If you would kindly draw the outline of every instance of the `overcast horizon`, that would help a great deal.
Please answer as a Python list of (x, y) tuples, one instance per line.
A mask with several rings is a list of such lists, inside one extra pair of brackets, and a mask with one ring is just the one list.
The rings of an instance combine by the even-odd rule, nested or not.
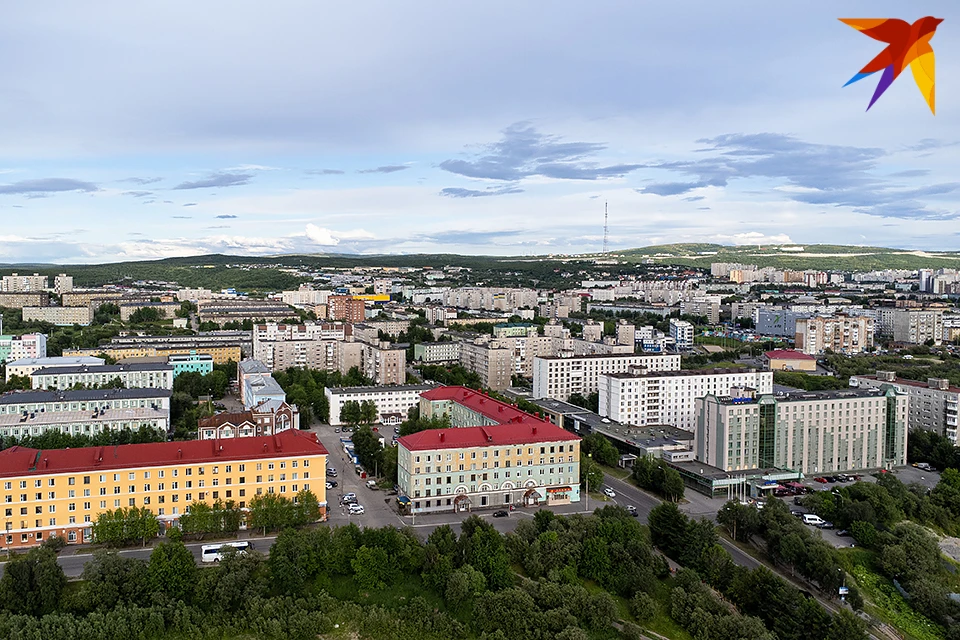
[[(628, 1), (551, 3), (548, 13), (532, 4), (422, 2), (409, 6), (377, 0), (354, 6), (322, 3), (174, 2), (152, 7), (115, 2), (11, 4), (0, 27), (0, 83), (5, 97), (0, 103), (0, 263), (83, 264), (222, 253), (232, 255), (445, 253), (514, 256), (600, 252), (606, 201), (611, 251), (665, 243), (772, 244), (851, 244), (917, 250), (956, 250), (960, 244), (960, 183), (954, 174), (960, 148), (960, 94), (957, 90), (960, 6), (941, 0), (912, 5), (886, 0), (793, 4)], [(913, 21), (928, 14), (944, 19), (932, 41), (937, 67), (937, 116), (932, 115), (907, 70), (867, 113), (877, 76), (842, 86), (885, 46), (842, 23), (837, 18), (893, 17)]]

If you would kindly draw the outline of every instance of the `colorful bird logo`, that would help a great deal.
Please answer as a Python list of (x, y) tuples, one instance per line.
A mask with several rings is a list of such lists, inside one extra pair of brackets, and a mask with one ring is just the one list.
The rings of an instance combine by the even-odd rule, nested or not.
[(935, 114), (935, 57), (930, 41), (943, 19), (927, 16), (911, 24), (899, 19), (839, 19), (844, 23), (881, 42), (888, 43), (887, 47), (847, 82), (844, 87), (879, 71), (883, 71), (880, 81), (867, 108), (868, 111), (905, 68), (909, 65), (917, 85), (933, 113)]

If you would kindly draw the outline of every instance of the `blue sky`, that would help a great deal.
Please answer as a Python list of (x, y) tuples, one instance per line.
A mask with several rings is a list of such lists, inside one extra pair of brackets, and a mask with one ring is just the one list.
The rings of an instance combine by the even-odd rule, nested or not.
[[(94, 2), (7, 3), (0, 26), (0, 262), (103, 262), (201, 254), (356, 253), (447, 252), (506, 255), (588, 252), (601, 249), (604, 201), (609, 202), (611, 249), (671, 242), (864, 244), (919, 249), (956, 249), (960, 243), (960, 90), (960, 4), (954, 0), (766, 2), (747, 0), (484, 2), (170, 2), (158, 3)], [(885, 46), (838, 22), (839, 17), (897, 17), (911, 22), (927, 14), (946, 19), (931, 42), (937, 55), (937, 116), (930, 114), (908, 70), (867, 113), (876, 79), (841, 86)]]

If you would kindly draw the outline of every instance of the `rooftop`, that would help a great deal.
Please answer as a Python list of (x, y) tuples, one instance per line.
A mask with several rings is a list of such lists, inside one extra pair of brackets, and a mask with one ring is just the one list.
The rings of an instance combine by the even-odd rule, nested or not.
[(207, 428), (218, 427), (228, 423), (235, 426), (239, 425), (245, 422), (253, 423), (253, 411), (246, 411), (244, 412), (227, 412), (219, 413), (209, 417), (201, 418), (198, 422), (199, 428)]
[(427, 391), (433, 389), (437, 385), (427, 384), (410, 384), (406, 385), (370, 386), (329, 388), (331, 395), (346, 395), (362, 393), (393, 392), (412, 391)]
[(812, 356), (799, 351), (793, 350), (772, 350), (764, 353), (764, 356), (769, 359), (782, 359), (805, 360), (817, 360)]
[(272, 372), (264, 363), (258, 360), (247, 359), (240, 362), (239, 365), (240, 371), (245, 374), (265, 374), (270, 375)]
[(88, 423), (94, 423), (123, 420), (167, 419), (169, 415), (166, 410), (154, 409), (150, 407), (138, 408), (107, 409), (95, 414), (90, 410), (82, 411), (68, 411), (32, 413), (26, 416), (16, 413), (0, 414), (0, 428), (21, 426), (28, 427), (43, 425), (64, 425)]
[(122, 389), (80, 390), (44, 390), (12, 391), (0, 396), (0, 405), (36, 404), (45, 403), (95, 401), (105, 400), (169, 398), (172, 394), (172, 390), (151, 388), (143, 389)]
[(675, 357), (680, 358), (679, 354), (655, 354), (633, 353), (615, 353), (611, 354), (594, 354), (574, 356), (575, 355), (555, 356), (535, 356), (535, 359), (552, 360), (560, 360), (596, 359), (619, 358), (629, 357), (644, 358)]
[(70, 356), (62, 357), (28, 358), (24, 358), (7, 363), (7, 367), (27, 366), (48, 367), (63, 367), (89, 365), (103, 365), (105, 359), (91, 356)]
[(888, 384), (897, 385), (901, 385), (913, 387), (953, 393), (960, 393), (960, 387), (951, 385), (945, 390), (930, 387), (928, 383), (923, 381), (906, 379), (898, 377), (892, 382), (880, 379), (876, 374), (872, 374), (868, 375), (858, 375), (852, 377), (869, 379), (874, 380)]
[(689, 377), (705, 375), (737, 374), (748, 373), (756, 373), (757, 369), (744, 367), (745, 368), (716, 368), (696, 370), (656, 371), (649, 371), (642, 373), (605, 373), (599, 374), (607, 377), (624, 379), (645, 378), (678, 377)]
[(152, 371), (173, 371), (172, 366), (164, 363), (139, 362), (133, 363), (107, 365), (86, 365), (67, 367), (51, 367), (39, 369), (32, 374), (32, 376), (55, 375), (82, 374), (109, 374), (129, 372)]
[(190, 464), (219, 463), (242, 460), (254, 460), (303, 455), (327, 455), (327, 451), (314, 434), (303, 434), (289, 429), (275, 436), (137, 444), (69, 449), (43, 450), (15, 446), (0, 452), (0, 477), (12, 477), (61, 473), (78, 473), (108, 469), (122, 469)]
[(423, 398), (433, 401), (441, 401), (446, 400), (455, 402), (484, 416), (495, 421), (501, 425), (509, 423), (520, 424), (554, 425), (521, 410), (515, 406), (498, 400), (474, 390), (456, 386), (446, 386), (436, 388), (421, 394)]
[(398, 439), (398, 444), (410, 451), (457, 448), (524, 445), (532, 443), (551, 442), (580, 441), (579, 437), (559, 427), (531, 417), (530, 423), (519, 424), (515, 423), (478, 427), (467, 427), (425, 430)]

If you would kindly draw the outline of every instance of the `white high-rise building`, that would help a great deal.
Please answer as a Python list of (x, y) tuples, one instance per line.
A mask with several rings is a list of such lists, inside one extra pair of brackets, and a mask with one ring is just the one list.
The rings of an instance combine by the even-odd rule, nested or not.
[(689, 322), (672, 318), (669, 322), (670, 332), (670, 337), (674, 339), (675, 346), (677, 350), (687, 350), (692, 349), (694, 342), (694, 326)]
[(676, 354), (653, 355), (643, 354), (611, 354), (601, 355), (534, 357), (533, 376), (533, 395), (534, 399), (551, 398), (566, 401), (571, 394), (578, 393), (584, 396), (598, 391), (599, 375), (607, 373), (626, 373), (632, 366), (654, 371), (676, 371), (680, 369), (680, 355)]
[(711, 394), (725, 397), (734, 388), (750, 388), (761, 394), (768, 394), (773, 392), (773, 372), (753, 369), (710, 369), (697, 371), (660, 371), (640, 372), (635, 370), (624, 373), (600, 374), (599, 379), (599, 415), (624, 424), (642, 426), (650, 424), (667, 424), (690, 431), (696, 431), (697, 409), (696, 400)]

